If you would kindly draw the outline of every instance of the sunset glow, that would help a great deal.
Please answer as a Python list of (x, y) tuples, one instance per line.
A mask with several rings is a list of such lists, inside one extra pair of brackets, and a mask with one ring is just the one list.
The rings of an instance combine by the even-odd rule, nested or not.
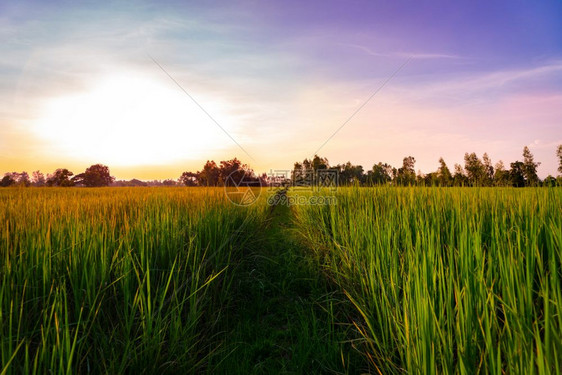
[[(149, 165), (167, 163), (200, 158), (204, 153), (225, 143), (220, 141), (216, 144), (217, 130), (205, 114), (177, 90), (165, 83), (144, 79), (138, 75), (125, 74), (105, 77), (103, 81), (82, 92), (54, 98), (48, 101), (33, 126), (35, 134), (51, 144), (53, 149), (71, 158), (86, 160), (101, 160), (113, 166)], [(222, 108), (214, 107), (214, 113), (220, 112)]]
[[(94, 163), (107, 163), (119, 178), (177, 178), (182, 171), (199, 169), (206, 160), (238, 157), (260, 172), (290, 168), (295, 161), (309, 157), (361, 106), (361, 110), (318, 152), (335, 164), (350, 160), (368, 169), (377, 161), (398, 165), (406, 155), (416, 156), (416, 169), (426, 172), (435, 170), (440, 156), (450, 165), (463, 162), (464, 152), (488, 153), (494, 162), (519, 160), (523, 146), (529, 146), (540, 163), (538, 175), (556, 174), (555, 145), (562, 142), (562, 27), (559, 16), (562, 11), (560, 2), (434, 3), (411, 5), (381, 2), (285, 3), (241, 1), (227, 4), (139, 2), (135, 7), (118, 2), (105, 9), (101, 4), (67, 5), (31, 1), (0, 4), (0, 79), (0, 171), (41, 170), (49, 172), (61, 166), (81, 170)], [(408, 63), (366, 104), (366, 100), (409, 58)]]

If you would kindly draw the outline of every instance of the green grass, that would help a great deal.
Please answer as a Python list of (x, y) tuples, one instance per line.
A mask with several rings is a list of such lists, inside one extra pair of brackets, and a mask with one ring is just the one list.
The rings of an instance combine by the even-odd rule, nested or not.
[(337, 206), (298, 206), (297, 223), (313, 250), (320, 256), (335, 285), (345, 292), (358, 314), (355, 323), (363, 339), (363, 350), (371, 365), (371, 371), (379, 373), (539, 373), (559, 373), (562, 368), (562, 189), (364, 188), (352, 188), (339, 190)]
[[(306, 373), (560, 373), (562, 366), (562, 188), (399, 188), (339, 188), (336, 205), (267, 207), (267, 193), (250, 207), (239, 207), (228, 202), (222, 189), (188, 188), (0, 189), (0, 374), (149, 373), (223, 373), (227, 374)], [(309, 194), (300, 189), (289, 194)]]

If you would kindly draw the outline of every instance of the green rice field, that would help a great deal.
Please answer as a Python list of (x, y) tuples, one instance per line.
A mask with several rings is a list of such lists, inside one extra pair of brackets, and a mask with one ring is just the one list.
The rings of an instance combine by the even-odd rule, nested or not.
[[(243, 207), (231, 204), (221, 188), (0, 188), (0, 374), (77, 374), (275, 373), (472, 374), (554, 374), (562, 372), (562, 188), (433, 188), (413, 187), (339, 188), (334, 194), (335, 204), (270, 206), (267, 197), (276, 193), (263, 191), (256, 203)], [(314, 194), (291, 189), (287, 195)]]

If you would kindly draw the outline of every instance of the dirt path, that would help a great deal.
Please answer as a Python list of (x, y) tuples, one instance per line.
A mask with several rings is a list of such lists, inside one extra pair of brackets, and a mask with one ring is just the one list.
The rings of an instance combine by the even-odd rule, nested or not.
[(300, 243), (289, 206), (278, 205), (273, 208), (269, 222), (265, 226), (260, 241), (254, 244), (237, 270), (236, 300), (227, 324), (227, 341), (224, 346), (225, 354), (222, 362), (216, 366), (213, 372), (234, 374), (319, 373), (354, 373), (349, 362), (358, 363), (357, 356), (348, 344), (341, 344), (345, 339), (343, 330), (333, 323), (333, 311), (338, 308), (339, 301), (329, 289), (317, 263), (307, 253)]

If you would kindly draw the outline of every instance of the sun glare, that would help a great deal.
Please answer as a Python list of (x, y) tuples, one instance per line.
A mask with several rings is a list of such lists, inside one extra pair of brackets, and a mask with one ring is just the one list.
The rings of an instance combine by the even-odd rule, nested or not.
[[(192, 159), (199, 157), (210, 149), (218, 149), (224, 147), (226, 142), (221, 136), (219, 128), (183, 93), (174, 87), (158, 81), (143, 79), (126, 75), (107, 77), (107, 78), (87, 92), (55, 98), (48, 102), (42, 116), (34, 125), (35, 132), (40, 136), (50, 141), (55, 149), (75, 158), (109, 163), (113, 165), (133, 165), (158, 164), (173, 161)], [(232, 125), (221, 116), (225, 108), (217, 103), (206, 103), (207, 109), (220, 118), (221, 125)]]

